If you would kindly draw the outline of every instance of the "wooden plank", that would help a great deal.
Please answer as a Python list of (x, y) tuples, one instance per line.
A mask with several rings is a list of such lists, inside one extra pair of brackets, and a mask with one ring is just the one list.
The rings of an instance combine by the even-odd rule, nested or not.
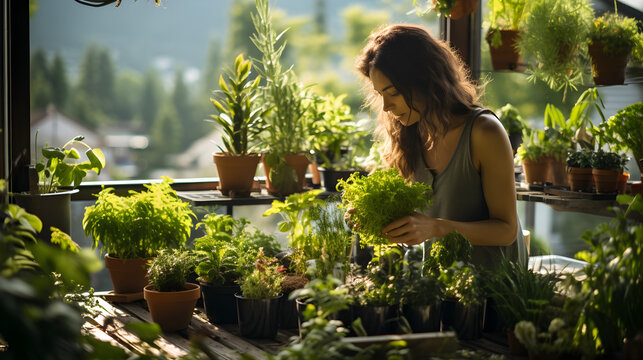
[(438, 332), (420, 333), (396, 335), (386, 335), (355, 337), (346, 337), (341, 340), (360, 347), (366, 347), (372, 345), (379, 344), (383, 345), (393, 341), (405, 341), (411, 353), (413, 359), (427, 359), (436, 354), (454, 352), (458, 347), (458, 341), (455, 332), (450, 331)]

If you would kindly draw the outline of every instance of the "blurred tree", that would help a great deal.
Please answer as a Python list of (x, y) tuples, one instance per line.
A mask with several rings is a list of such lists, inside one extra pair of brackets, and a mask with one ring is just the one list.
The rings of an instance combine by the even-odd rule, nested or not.
[(139, 106), (140, 115), (142, 123), (142, 130), (147, 133), (149, 133), (154, 123), (158, 113), (161, 102), (164, 96), (162, 82), (158, 73), (151, 67), (147, 72), (144, 78), (141, 99)]
[(314, 26), (315, 24), (314, 32), (318, 34), (327, 34), (326, 23), (326, 0), (315, 0), (314, 15)]
[(170, 166), (167, 156), (178, 152), (181, 148), (183, 129), (176, 110), (172, 102), (165, 102), (159, 111), (158, 115), (151, 130), (151, 135), (149, 151), (151, 153), (150, 164), (153, 168)]
[(47, 58), (43, 49), (37, 49), (32, 53), (30, 63), (30, 89), (31, 87), (30, 109), (37, 111), (43, 111), (52, 100), (52, 92), (51, 85), (49, 81), (49, 70)]
[(361, 5), (351, 5), (342, 10), (342, 17), (346, 27), (344, 56), (351, 60), (351, 67), (355, 58), (360, 52), (363, 47), (366, 43), (368, 37), (377, 27), (390, 23), (390, 13), (384, 10), (374, 11), (370, 11), (366, 9)]
[(132, 71), (125, 71), (118, 74), (115, 81), (114, 114), (117, 121), (130, 123), (134, 121), (137, 115), (143, 92), (143, 79), (140, 74)]
[(239, 53), (245, 53), (246, 58), (261, 59), (261, 54), (249, 38), (255, 30), (250, 15), (255, 9), (255, 0), (238, 0), (232, 2), (229, 19), (228, 38), (225, 54), (224, 63), (232, 63)]
[(180, 149), (185, 149), (195, 140), (204, 135), (205, 124), (201, 119), (197, 119), (190, 99), (190, 95), (184, 79), (184, 71), (182, 67), (179, 67), (175, 70), (173, 90), (171, 95), (172, 103), (176, 112), (177, 119), (183, 130), (180, 139)]
[(112, 122), (114, 98), (115, 66), (108, 49), (95, 44), (89, 44), (86, 49), (81, 63), (78, 83), (76, 88), (75, 103), (72, 111), (78, 120), (94, 127), (98, 124), (103, 124)]
[(223, 65), (223, 60), (222, 47), (219, 38), (215, 37), (212, 37), (209, 42), (208, 49), (205, 61), (204, 69), (202, 73), (201, 82), (202, 89), (201, 93), (197, 94), (197, 98), (201, 101), (202, 97), (206, 103), (210, 104), (209, 99), (212, 91), (218, 88), (218, 81)]
[(52, 91), (52, 102), (57, 108), (63, 111), (65, 110), (67, 105), (70, 89), (65, 62), (60, 53), (56, 52), (52, 61), (50, 75), (49, 77)]

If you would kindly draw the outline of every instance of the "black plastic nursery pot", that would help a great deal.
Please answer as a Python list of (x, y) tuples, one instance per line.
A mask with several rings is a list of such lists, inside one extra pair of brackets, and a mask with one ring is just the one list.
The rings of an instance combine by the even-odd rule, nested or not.
[(282, 296), (279, 306), (279, 328), (284, 329), (297, 329), (299, 325), (297, 304), (296, 304), (295, 300), (290, 300), (286, 297)]
[(454, 330), (460, 340), (471, 340), (480, 338), (484, 327), (486, 300), (480, 305), (473, 305), (465, 306), (458, 302), (453, 300), (444, 300), (441, 305), (441, 319), (442, 323), (441, 328), (442, 331)]
[(441, 324), (440, 309), (440, 303), (433, 305), (403, 305), (401, 315), (405, 317), (409, 324), (413, 333), (430, 332), (435, 332), (440, 331)]
[(279, 304), (282, 296), (269, 299), (247, 299), (242, 297), (240, 293), (234, 295), (236, 299), (238, 322), (239, 329), (241, 336), (249, 338), (273, 338), (277, 335), (278, 329)]
[(319, 167), (319, 169), (321, 176), (322, 185), (327, 191), (332, 192), (337, 192), (336, 186), (338, 181), (341, 179), (346, 180), (349, 176), (355, 172), (359, 172), (363, 176), (367, 175), (369, 172), (354, 170), (337, 170), (326, 168)]
[(225, 286), (213, 286), (207, 283), (202, 282), (200, 283), (203, 301), (203, 307), (208, 318), (211, 323), (220, 324), (235, 324), (238, 322), (236, 301), (234, 295), (240, 291), (240, 287), (237, 285)]
[(353, 321), (360, 318), (364, 329), (369, 336), (390, 334), (394, 333), (396, 327), (398, 315), (398, 306), (380, 305), (368, 305), (366, 306), (356, 305), (352, 307)]

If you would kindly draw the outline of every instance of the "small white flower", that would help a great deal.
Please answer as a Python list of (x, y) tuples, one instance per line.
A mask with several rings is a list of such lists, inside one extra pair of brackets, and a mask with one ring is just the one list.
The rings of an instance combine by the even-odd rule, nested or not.
[(548, 330), (549, 333), (554, 333), (556, 332), (565, 326), (565, 321), (559, 318), (554, 318), (550, 323)]
[(526, 321), (520, 321), (515, 325), (514, 332), (515, 335), (521, 343), (522, 343), (528, 348), (534, 348), (537, 346), (536, 335), (536, 330), (532, 322)]

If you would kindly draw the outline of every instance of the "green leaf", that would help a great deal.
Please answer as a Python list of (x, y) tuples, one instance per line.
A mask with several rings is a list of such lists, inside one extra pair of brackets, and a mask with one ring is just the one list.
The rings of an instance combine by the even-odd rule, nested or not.
[(221, 89), (225, 92), (229, 92), (229, 90), (224, 80), (223, 75), (220, 75), (219, 80), (219, 85)]
[(84, 136), (80, 135), (79, 135), (75, 137), (74, 136), (73, 141), (78, 142), (82, 141), (86, 138)]
[(291, 230), (292, 226), (293, 225), (289, 222), (286, 221), (282, 221), (278, 223), (278, 230), (281, 232), (287, 232)]
[[(225, 108), (215, 99), (214, 98), (210, 98), (210, 100), (212, 103), (217, 109), (218, 110), (223, 113), (226, 112)], [(214, 117), (214, 115), (210, 115), (213, 117)]]
[(41, 152), (44, 157), (48, 159), (52, 159), (56, 158), (57, 159), (62, 160), (65, 158), (65, 154), (63, 150), (57, 148), (49, 147), (47, 148), (42, 148)]
[(101, 171), (105, 166), (106, 163), (104, 154), (103, 153), (100, 149), (91, 149), (86, 151), (86, 155), (91, 163), (95, 172), (100, 175)]
[(72, 148), (66, 151), (67, 155), (70, 159), (80, 159), (80, 156), (78, 152), (75, 148)]

